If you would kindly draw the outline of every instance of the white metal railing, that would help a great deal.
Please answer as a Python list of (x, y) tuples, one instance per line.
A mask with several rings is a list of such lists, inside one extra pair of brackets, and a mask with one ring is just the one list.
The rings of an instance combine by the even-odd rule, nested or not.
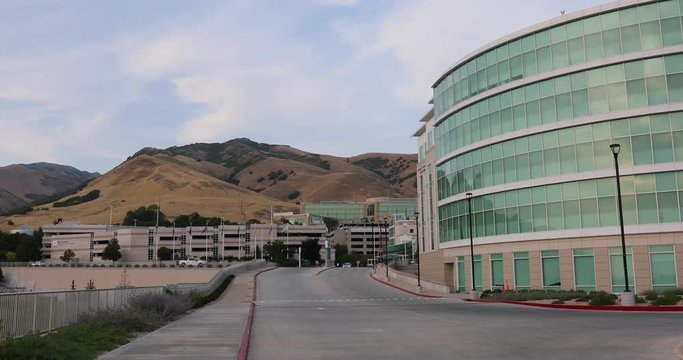
[[(13, 293), (0, 294), (0, 338), (9, 337), (19, 337), (34, 333), (48, 332), (64, 326), (76, 323), (80, 318), (87, 314), (106, 309), (120, 309), (125, 307), (132, 296), (147, 293), (161, 293), (165, 290), (163, 286), (143, 287), (85, 290)], [(193, 290), (198, 291), (201, 295), (206, 295), (216, 290), (229, 275), (236, 274), (266, 266), (267, 262), (260, 260), (236, 265), (221, 269), (208, 283), (194, 284), (178, 284), (172, 285), (178, 293), (186, 294)]]

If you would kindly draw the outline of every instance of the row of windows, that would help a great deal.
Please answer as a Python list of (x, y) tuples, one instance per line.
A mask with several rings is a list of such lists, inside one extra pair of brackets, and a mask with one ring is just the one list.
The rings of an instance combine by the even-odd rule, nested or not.
[[(560, 271), (560, 261), (572, 261), (574, 282), (570, 288), (587, 291), (596, 291), (595, 261), (593, 249), (573, 249), (572, 259), (561, 259), (558, 250), (552, 250), (540, 251), (540, 260), (541, 284), (533, 284), (533, 288), (541, 288), (545, 290), (562, 290)], [(506, 283), (504, 273), (503, 254), (490, 254), (490, 282), (486, 287), (491, 290), (509, 288), (520, 290), (532, 288), (530, 277), (529, 252), (514, 252), (513, 257), (513, 271), (512, 284)], [(651, 245), (649, 249), (650, 271), (652, 288), (658, 291), (677, 288), (676, 266), (673, 245)], [(622, 248), (610, 248), (608, 253), (610, 268), (611, 291), (617, 293), (622, 292), (625, 288)], [(465, 270), (465, 257), (461, 256), (457, 258), (457, 290), (462, 293), (471, 288), (471, 279), (466, 279)], [(475, 289), (482, 292), (482, 264), (481, 255), (474, 255), (474, 279)], [(634, 281), (632, 248), (627, 247), (626, 252), (629, 283), (632, 289), (638, 289)]]
[[(477, 237), (569, 229), (590, 228), (618, 225), (617, 203), (614, 178), (603, 178), (528, 188), (472, 197), (473, 236)], [(672, 223), (681, 221), (683, 214), (683, 171), (621, 177), (624, 224), (636, 224)], [(445, 242), (469, 238), (469, 220), (467, 199), (439, 206), (440, 234), (440, 242)]]
[(549, 176), (613, 168), (613, 157), (609, 144), (620, 143), (619, 163), (620, 167), (658, 163), (683, 162), (683, 112), (676, 112), (616, 120), (545, 132), (490, 145), (458, 156), (438, 166), (438, 192), (440, 200), (463, 192), (495, 185)]
[(683, 54), (627, 62), (566, 75), (521, 87), (496, 95), (473, 104), (451, 115), (436, 127), (436, 143), (437, 159), (461, 147), (513, 131), (561, 121), (576, 118), (670, 103), (683, 102)]
[(504, 44), (483, 54), (454, 70), (434, 88), (435, 112), (437, 116), (461, 101), (487, 90), (508, 82), (576, 64), (622, 54), (659, 48), (683, 43), (680, 14), (683, 3), (674, 0), (615, 11), (559, 25)]

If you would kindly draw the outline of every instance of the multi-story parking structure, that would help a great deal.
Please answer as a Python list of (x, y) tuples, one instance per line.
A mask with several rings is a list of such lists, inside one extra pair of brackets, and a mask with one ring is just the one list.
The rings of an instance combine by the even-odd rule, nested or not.
[[(433, 120), (434, 142), (428, 146), (427, 125), (415, 135), (420, 137), (421, 167), (430, 161), (426, 154), (433, 150), (436, 174), (434, 180), (419, 174), (419, 204), (429, 204), (427, 187), (436, 187), (438, 207), (438, 244), (422, 243), (422, 262), (431, 277), (461, 291), (471, 289), (470, 263), (474, 261), (476, 289), (571, 289), (623, 291), (624, 281), (616, 191), (614, 158), (609, 144), (620, 143), (619, 161), (630, 285), (637, 291), (678, 287), (683, 275), (683, 37), (681, 22), (683, 1), (631, 1), (612, 3), (561, 16), (504, 37), (468, 55), (446, 71), (433, 86)], [(467, 192), (471, 193), (474, 259), (471, 258)], [(420, 218), (420, 238), (429, 233), (432, 225)], [(421, 217), (430, 212), (422, 205)]]

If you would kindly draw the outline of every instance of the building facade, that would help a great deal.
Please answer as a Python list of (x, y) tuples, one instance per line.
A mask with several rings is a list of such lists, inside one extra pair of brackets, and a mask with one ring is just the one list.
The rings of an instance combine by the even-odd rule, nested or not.
[[(567, 14), (504, 37), (468, 55), (445, 72), (434, 84), (433, 114), (415, 135), (419, 138), (418, 191), (421, 217), (419, 227), (424, 275), (462, 291), (471, 289), (470, 263), (474, 261), (476, 289), (576, 289), (621, 292), (625, 286), (617, 204), (614, 157), (609, 145), (620, 144), (619, 160), (629, 282), (637, 292), (678, 287), (683, 275), (683, 80), (683, 32), (681, 26), (682, 0), (617, 2)], [(432, 222), (424, 216), (430, 213), (430, 186), (436, 189), (435, 237), (429, 238)], [(470, 215), (466, 194), (471, 192), (472, 236), (474, 240), (474, 260), (469, 255)], [(433, 125), (433, 141), (429, 140), (430, 120)]]
[(53, 225), (43, 225), (43, 259), (49, 262), (59, 262), (65, 250), (70, 249), (75, 253), (75, 261), (82, 263), (102, 263), (101, 255), (111, 239), (117, 239), (121, 248), (122, 262), (136, 262), (157, 261), (158, 248), (165, 247), (171, 250), (175, 258), (186, 258), (192, 256), (214, 260), (230, 258), (240, 259), (256, 257), (256, 247), (261, 249), (269, 241), (279, 240), (295, 250), (306, 240), (315, 239), (324, 247), (327, 230), (324, 224), (299, 225), (289, 224), (272, 224), (226, 225), (212, 227), (199, 226), (182, 228), (168, 227), (140, 227), (97, 225), (83, 225), (79, 223), (66, 222)]

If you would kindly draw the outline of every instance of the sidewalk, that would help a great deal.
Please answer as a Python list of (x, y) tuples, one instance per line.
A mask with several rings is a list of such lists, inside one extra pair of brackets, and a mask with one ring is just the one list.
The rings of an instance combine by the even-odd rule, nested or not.
[(375, 280), (387, 286), (393, 287), (410, 294), (433, 298), (443, 298), (459, 300), (463, 300), (468, 299), (468, 294), (451, 293), (447, 294), (432, 292), (424, 289), (419, 289), (416, 285), (394, 278), (387, 279), (385, 275), (384, 269), (382, 266), (378, 266), (375, 270), (370, 270), (370, 277)]
[(197, 310), (167, 325), (132, 342), (99, 357), (100, 360), (122, 359), (235, 359), (239, 348), (252, 298), (254, 276), (260, 269), (248, 272), (240, 273), (233, 281), (223, 296), (215, 302)]

